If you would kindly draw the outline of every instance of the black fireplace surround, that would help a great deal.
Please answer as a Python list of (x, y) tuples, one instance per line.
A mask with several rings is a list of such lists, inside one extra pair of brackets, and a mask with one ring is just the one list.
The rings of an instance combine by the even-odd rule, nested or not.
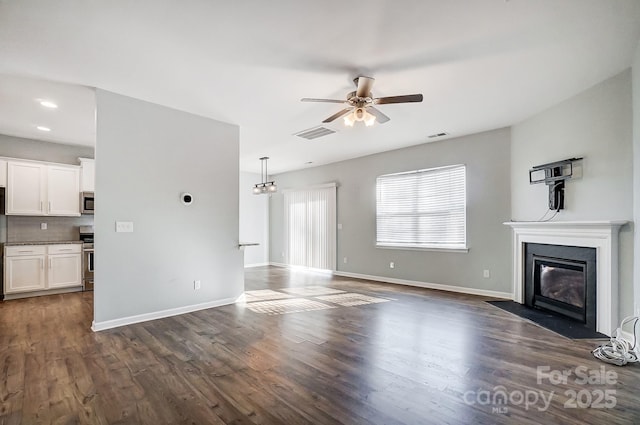
[(590, 329), (596, 331), (596, 286), (597, 282), (596, 265), (596, 248), (529, 243), (525, 243), (524, 252), (525, 256), (524, 297), (525, 305), (580, 322)]

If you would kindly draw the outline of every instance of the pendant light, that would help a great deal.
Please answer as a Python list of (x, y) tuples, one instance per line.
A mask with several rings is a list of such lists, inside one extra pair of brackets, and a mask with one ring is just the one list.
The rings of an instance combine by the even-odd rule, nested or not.
[(262, 157), (258, 159), (261, 161), (261, 183), (255, 184), (253, 188), (253, 194), (259, 195), (260, 194), (273, 193), (277, 191), (277, 187), (274, 181), (267, 182), (268, 175), (267, 168), (267, 162), (270, 157)]

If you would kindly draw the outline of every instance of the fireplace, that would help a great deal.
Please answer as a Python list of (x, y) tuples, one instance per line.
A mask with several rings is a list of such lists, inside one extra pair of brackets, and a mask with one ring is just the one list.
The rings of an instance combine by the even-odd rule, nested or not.
[(524, 285), (524, 304), (530, 307), (543, 310), (581, 323), (592, 330), (596, 331), (596, 288), (597, 284), (596, 261), (596, 248), (530, 243), (524, 243), (525, 268)]
[[(512, 300), (518, 303), (526, 304), (526, 282), (528, 277), (533, 275), (533, 265), (529, 272), (525, 270), (527, 263), (524, 249), (531, 244), (589, 248), (596, 252), (597, 268), (590, 268), (587, 260), (557, 254), (539, 253), (539, 257), (556, 262), (554, 264), (544, 263), (538, 267), (545, 265), (552, 268), (567, 265), (579, 267), (566, 267), (568, 276), (577, 277), (571, 271), (582, 271), (581, 262), (586, 262), (586, 274), (594, 273), (597, 284), (595, 287), (585, 286), (584, 301), (587, 307), (595, 290), (595, 311), (591, 313), (588, 307), (584, 314), (585, 325), (595, 315), (596, 332), (610, 336), (620, 320), (618, 316), (618, 257), (619, 229), (628, 222), (623, 220), (610, 221), (538, 222), (511, 222), (503, 223), (513, 229), (513, 275)], [(544, 281), (545, 291), (540, 290), (542, 296), (551, 294), (555, 301), (576, 307), (576, 303), (568, 302), (582, 296), (580, 292), (567, 297), (558, 294)], [(543, 270), (552, 271), (541, 267), (540, 274)]]

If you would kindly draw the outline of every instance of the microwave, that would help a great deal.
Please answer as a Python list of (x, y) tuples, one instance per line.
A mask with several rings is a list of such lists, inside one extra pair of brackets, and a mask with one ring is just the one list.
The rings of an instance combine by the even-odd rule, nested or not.
[(94, 192), (80, 192), (80, 205), (82, 214), (94, 214)]

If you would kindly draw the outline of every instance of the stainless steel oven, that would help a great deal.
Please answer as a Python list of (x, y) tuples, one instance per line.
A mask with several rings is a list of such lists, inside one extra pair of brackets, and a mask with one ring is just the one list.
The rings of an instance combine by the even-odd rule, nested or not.
[(89, 291), (94, 289), (94, 262), (95, 258), (94, 247), (94, 233), (93, 226), (80, 226), (80, 240), (83, 241), (83, 290)]
[(80, 205), (82, 214), (94, 214), (94, 192), (80, 192)]

